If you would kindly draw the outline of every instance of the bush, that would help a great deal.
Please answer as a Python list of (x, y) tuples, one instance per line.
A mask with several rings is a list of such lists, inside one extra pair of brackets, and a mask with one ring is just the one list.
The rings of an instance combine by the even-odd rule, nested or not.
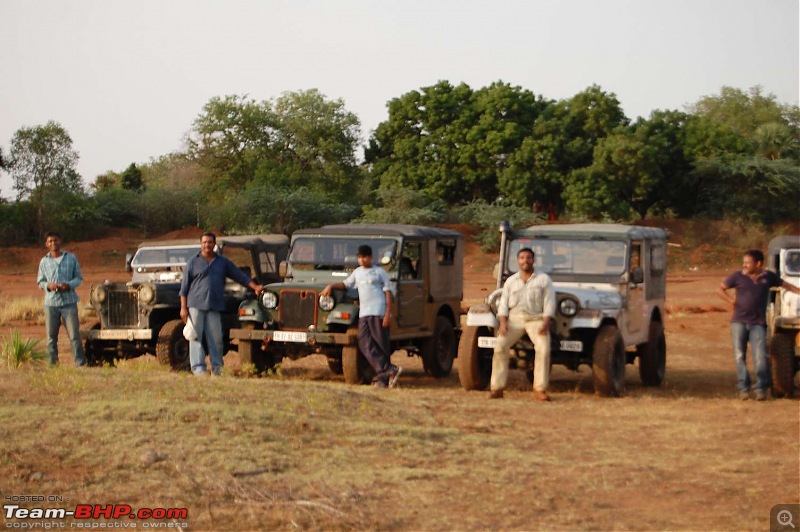
[(0, 350), (6, 361), (7, 368), (12, 369), (16, 369), (23, 365), (30, 364), (32, 365), (39, 364), (47, 358), (47, 354), (39, 348), (39, 340), (29, 339), (23, 339), (19, 331), (16, 329), (8, 336), (4, 337)]
[(446, 218), (447, 205), (441, 200), (430, 196), (424, 192), (406, 188), (397, 188), (389, 189), (383, 188), (375, 191), (378, 201), (378, 206), (364, 206), (364, 212), (358, 221), (365, 223), (386, 223), (397, 224), (430, 225), (440, 223)]
[(497, 251), (499, 246), (498, 228), (501, 221), (508, 220), (513, 227), (526, 227), (544, 221), (543, 215), (534, 213), (526, 208), (513, 205), (500, 200), (490, 203), (478, 198), (456, 209), (455, 213), (457, 221), (475, 226), (480, 229), (474, 237), (484, 251)]

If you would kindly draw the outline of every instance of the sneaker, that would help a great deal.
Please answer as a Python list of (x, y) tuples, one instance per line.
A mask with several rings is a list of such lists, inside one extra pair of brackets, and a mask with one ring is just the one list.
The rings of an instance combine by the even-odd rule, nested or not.
[(372, 386), (378, 388), (387, 388), (387, 384), (383, 381), (379, 379), (376, 380), (372, 382)]
[(394, 366), (390, 371), (390, 375), (388, 385), (389, 388), (396, 388), (399, 377), (402, 372), (402, 367)]
[(502, 389), (498, 389), (500, 390), (494, 390), (490, 391), (489, 398), (490, 399), (502, 399), (504, 395), (504, 393)]
[(765, 401), (766, 399), (766, 392), (763, 390), (759, 389), (755, 391), (755, 400), (758, 401)]
[(542, 401), (546, 401), (544, 402), (551, 401), (551, 400), (549, 396), (546, 392), (537, 390), (533, 390), (533, 396), (535, 400)]
[(740, 400), (747, 400), (750, 398), (748, 390), (740, 390), (738, 396)]

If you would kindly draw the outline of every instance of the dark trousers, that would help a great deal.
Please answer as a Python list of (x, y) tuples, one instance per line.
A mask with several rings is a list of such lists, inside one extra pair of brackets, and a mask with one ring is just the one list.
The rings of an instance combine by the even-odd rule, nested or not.
[(382, 327), (383, 316), (366, 316), (359, 318), (359, 325), (358, 344), (360, 350), (376, 373), (377, 379), (383, 381), (384, 383), (388, 382), (390, 371), (392, 367), (390, 358), (391, 354), (389, 343), (389, 329)]

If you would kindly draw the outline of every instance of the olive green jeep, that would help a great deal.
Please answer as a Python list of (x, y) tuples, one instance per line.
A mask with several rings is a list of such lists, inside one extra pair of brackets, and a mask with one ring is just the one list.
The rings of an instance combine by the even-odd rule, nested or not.
[(348, 384), (369, 383), (375, 374), (357, 347), (357, 335), (359, 304), (357, 290), (335, 290), (329, 297), (321, 297), (320, 292), (330, 283), (342, 281), (357, 267), (357, 247), (365, 243), (373, 248), (373, 263), (386, 269), (394, 285), (393, 316), (390, 328), (390, 343), (393, 351), (403, 350), (409, 355), (421, 355), (425, 371), (436, 378), (450, 374), (457, 349), (463, 270), (463, 238), (457, 231), (412, 225), (368, 225), (350, 224), (300, 230), (293, 233), (284, 282), (267, 285), (259, 298), (244, 301), (239, 308), (240, 329), (231, 330), (231, 336), (237, 340), (241, 359), (254, 365), (258, 372), (270, 370), (285, 357), (296, 359), (315, 354), (325, 355), (332, 373), (343, 374)]

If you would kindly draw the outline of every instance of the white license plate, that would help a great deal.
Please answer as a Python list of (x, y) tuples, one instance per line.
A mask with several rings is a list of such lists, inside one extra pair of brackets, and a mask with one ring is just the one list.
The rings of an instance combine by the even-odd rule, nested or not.
[(148, 340), (152, 338), (152, 329), (133, 329), (123, 330), (105, 329), (103, 330), (95, 330), (91, 332), (91, 336), (95, 339), (102, 340)]
[(579, 352), (583, 352), (583, 346), (582, 341), (576, 341), (560, 340), (560, 351)]
[(290, 342), (305, 343), (307, 340), (307, 332), (283, 331), (275, 331), (273, 334), (273, 340), (278, 341)]
[(497, 343), (497, 337), (487, 337), (483, 336), (478, 338), (478, 348), (494, 348)]

